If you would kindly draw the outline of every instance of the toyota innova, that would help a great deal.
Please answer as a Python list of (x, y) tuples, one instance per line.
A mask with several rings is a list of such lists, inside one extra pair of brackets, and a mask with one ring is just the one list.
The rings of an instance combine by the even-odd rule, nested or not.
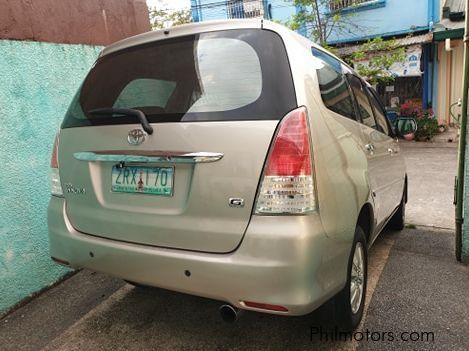
[(104, 49), (79, 89), (66, 114), (54, 144), (51, 165), (51, 195), (48, 217), (51, 257), (58, 263), (75, 268), (89, 268), (141, 285), (158, 287), (223, 301), (222, 316), (227, 320), (234, 320), (239, 309), (283, 315), (306, 315), (328, 301), (334, 301), (337, 321), (345, 329), (354, 329), (362, 318), (367, 281), (367, 251), (387, 223), (398, 229), (403, 229), (407, 194), (407, 178), (403, 158), (376, 92), (346, 64), (309, 40), (280, 25), (260, 19), (207, 22), (147, 33), (123, 40)]

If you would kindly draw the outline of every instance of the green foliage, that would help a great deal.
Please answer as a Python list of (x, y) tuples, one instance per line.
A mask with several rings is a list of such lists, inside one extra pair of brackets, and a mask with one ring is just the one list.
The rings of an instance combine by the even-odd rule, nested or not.
[(321, 9), (329, 8), (331, 1), (339, 3), (340, 0), (294, 0), (294, 5), (300, 9), (290, 20), (287, 24), (292, 30), (297, 30), (305, 26), (311, 33), (311, 39), (319, 44), (324, 45), (326, 42), (334, 27), (339, 24), (342, 18), (340, 11), (329, 15), (325, 15), (321, 13)]
[(417, 123), (417, 127), (416, 136), (419, 139), (431, 140), (436, 134), (438, 134), (439, 129), (438, 120), (435, 118), (423, 117), (425, 118), (416, 119)]
[[(311, 39), (318, 43), (338, 56), (338, 51), (332, 48), (327, 46), (327, 39), (334, 30), (339, 35), (343, 32), (350, 36), (350, 30), (354, 29), (358, 32), (364, 30), (359, 25), (351, 20), (354, 15), (353, 11), (349, 11), (345, 14), (340, 11), (333, 11), (332, 9), (337, 8), (335, 4), (340, 5), (343, 0), (293, 0), (294, 4), (300, 9), (290, 20), (287, 24), (291, 29), (296, 30), (302, 28), (306, 28), (311, 34)], [(356, 69), (359, 74), (367, 79), (370, 83), (374, 85), (380, 82), (394, 81), (393, 75), (389, 72), (389, 68), (394, 64), (405, 60), (405, 48), (399, 47), (396, 40), (384, 40), (379, 37), (362, 44), (359, 48), (348, 60)], [(331, 13), (325, 14), (322, 12), (325, 9), (329, 9)], [(359, 62), (367, 59), (369, 64), (362, 64)], [(354, 2), (351, 7), (356, 6)]]
[(166, 28), (178, 25), (189, 23), (192, 21), (191, 9), (186, 9), (174, 10), (168, 9), (154, 8), (150, 10), (150, 20), (153, 30)]
[[(310, 35), (312, 40), (323, 46), (325, 45), (330, 35), (334, 32), (339, 35), (344, 34), (351, 35), (352, 31), (361, 32), (364, 28), (359, 24), (351, 20), (355, 14), (354, 11), (348, 11), (344, 13), (340, 10), (335, 10), (343, 5), (343, 0), (293, 0), (294, 5), (300, 10), (285, 24), (294, 30), (305, 28)], [(354, 1), (346, 8), (349, 10), (360, 4)]]
[(322, 47), (329, 52), (336, 56), (340, 58), (340, 53), (338, 49), (339, 48), (337, 48), (333, 46), (329, 46), (328, 44), (324, 44)]
[[(403, 62), (405, 59), (405, 47), (398, 47), (398, 43), (395, 39), (389, 40), (384, 40), (380, 37), (377, 37), (362, 44), (356, 52), (349, 59), (350, 63), (352, 63), (359, 74), (367, 79), (370, 83), (374, 85), (381, 82), (388, 82), (394, 80), (394, 76), (389, 72), (389, 68), (396, 63)], [(363, 64), (359, 62), (364, 60), (368, 60), (368, 64)]]

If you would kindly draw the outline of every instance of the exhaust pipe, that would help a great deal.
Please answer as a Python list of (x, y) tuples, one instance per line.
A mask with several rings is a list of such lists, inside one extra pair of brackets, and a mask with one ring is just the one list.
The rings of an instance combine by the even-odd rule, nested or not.
[(242, 313), (242, 310), (240, 310), (233, 306), (231, 305), (225, 304), (221, 306), (220, 305), (219, 312), (220, 314), (222, 319), (227, 323), (233, 323), (237, 321)]

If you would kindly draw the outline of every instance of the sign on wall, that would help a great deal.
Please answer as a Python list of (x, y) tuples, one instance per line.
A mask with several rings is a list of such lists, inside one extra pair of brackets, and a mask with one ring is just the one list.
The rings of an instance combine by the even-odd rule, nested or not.
[(420, 68), (420, 64), (422, 53), (422, 49), (420, 45), (414, 45), (406, 48), (406, 58), (404, 62), (400, 63), (396, 63), (390, 67), (389, 71), (394, 75), (400, 77), (407, 77), (405, 76), (414, 77), (418, 77), (422, 75)]
[[(405, 61), (393, 64), (387, 71), (396, 77), (419, 77), (423, 74), (420, 69), (420, 64), (422, 53), (422, 49), (420, 45), (407, 46), (405, 56)], [(355, 68), (358, 64), (367, 66), (369, 64), (369, 60), (355, 62)]]

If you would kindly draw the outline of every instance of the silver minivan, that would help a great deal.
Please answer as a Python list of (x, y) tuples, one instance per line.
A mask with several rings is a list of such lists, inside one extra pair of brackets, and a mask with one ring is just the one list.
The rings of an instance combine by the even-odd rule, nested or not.
[(220, 310), (225, 320), (235, 320), (239, 309), (285, 315), (305, 315), (328, 301), (334, 302), (338, 326), (350, 330), (357, 326), (362, 316), (367, 282), (367, 251), (387, 223), (398, 229), (403, 229), (407, 194), (407, 180), (404, 161), (382, 106), (374, 90), (343, 62), (312, 42), (280, 25), (260, 19), (204, 22), (144, 34), (118, 42), (104, 49), (71, 103), (56, 139), (51, 160), (51, 198), (48, 213), (50, 250), (53, 261), (75, 268), (88, 268), (122, 278), (136, 285), (153, 286), (224, 301)]

